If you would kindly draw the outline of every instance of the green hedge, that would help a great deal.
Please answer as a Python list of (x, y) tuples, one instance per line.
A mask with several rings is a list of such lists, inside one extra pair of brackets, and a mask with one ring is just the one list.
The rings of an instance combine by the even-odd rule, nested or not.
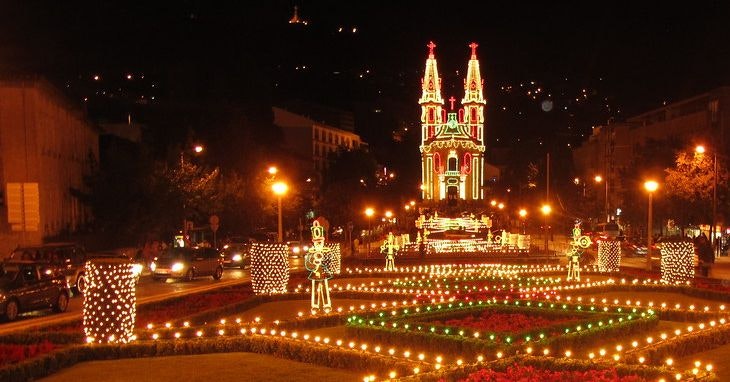
[[(566, 371), (581, 371), (615, 369), (619, 376), (630, 376), (634, 375), (649, 380), (655, 380), (661, 377), (671, 380), (675, 372), (664, 367), (654, 367), (643, 365), (630, 365), (596, 361), (592, 361), (573, 359), (564, 359), (518, 355), (480, 364), (473, 364), (408, 376), (396, 380), (405, 382), (416, 381), (422, 382), (451, 381), (458, 381), (466, 378), (473, 373), (486, 368), (501, 372), (516, 364), (543, 369)], [(716, 375), (712, 374), (706, 377), (703, 381), (717, 381)]]
[(724, 326), (722, 327), (714, 328), (657, 342), (647, 347), (627, 352), (625, 358), (630, 361), (636, 362), (640, 356), (645, 357), (647, 363), (654, 364), (663, 364), (667, 358), (677, 358), (691, 355), (696, 353), (710, 350), (730, 343), (730, 327)]
[[(518, 344), (508, 345), (471, 337), (452, 336), (433, 333), (376, 326), (368, 326), (350, 323), (346, 327), (346, 335), (377, 343), (397, 344), (406, 347), (424, 347), (445, 354), (464, 356), (473, 356), (499, 350), (508, 353), (520, 350), (527, 344)], [(634, 334), (653, 328), (660, 322), (656, 316), (647, 317), (600, 327), (594, 326), (593, 328), (546, 338), (538, 341), (534, 340), (530, 342), (534, 346), (544, 346), (551, 347), (554, 352), (558, 349), (570, 350), (574, 352), (593, 347), (597, 338)]]
[(336, 348), (300, 341), (273, 337), (257, 336), (216, 337), (215, 338), (166, 341), (145, 341), (119, 345), (77, 345), (51, 352), (33, 359), (0, 368), (0, 382), (23, 382), (44, 377), (58, 370), (72, 366), (80, 362), (95, 360), (111, 360), (115, 359), (234, 352), (250, 352), (270, 355), (282, 358), (329, 367), (384, 374), (394, 370), (401, 375), (410, 374), (415, 366), (423, 364), (419, 362), (405, 361), (391, 357), (354, 350)]

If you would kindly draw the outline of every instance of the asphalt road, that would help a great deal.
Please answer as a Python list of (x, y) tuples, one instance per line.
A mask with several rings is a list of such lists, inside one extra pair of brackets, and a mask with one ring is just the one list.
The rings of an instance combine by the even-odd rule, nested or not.
[[(220, 288), (250, 281), (250, 273), (248, 269), (244, 270), (231, 268), (225, 268), (222, 279), (217, 281), (209, 277), (201, 277), (188, 282), (170, 279), (165, 282), (153, 281), (149, 275), (143, 274), (137, 286), (137, 304), (151, 303), (173, 297), (198, 292)], [(75, 295), (70, 299), (69, 306), (65, 313), (54, 313), (49, 310), (32, 312), (21, 314), (15, 322), (0, 321), (0, 335), (41, 325), (58, 324), (82, 318), (83, 296)], [(293, 271), (303, 268), (302, 258), (298, 259), (290, 259), (290, 266)]]

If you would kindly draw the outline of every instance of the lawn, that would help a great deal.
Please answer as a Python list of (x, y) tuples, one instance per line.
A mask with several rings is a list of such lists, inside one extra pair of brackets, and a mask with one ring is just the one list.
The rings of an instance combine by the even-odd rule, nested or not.
[[(329, 381), (336, 382), (360, 380), (363, 376), (346, 370), (340, 370), (251, 353), (222, 353), (188, 356), (162, 357), (85, 362), (61, 371), (41, 380), (45, 382), (71, 382), (100, 380), (101, 375), (105, 382), (121, 382), (170, 381), (174, 380), (190, 382), (263, 381), (300, 381), (306, 378), (317, 381)], [(110, 373), (110, 369), (118, 372)]]

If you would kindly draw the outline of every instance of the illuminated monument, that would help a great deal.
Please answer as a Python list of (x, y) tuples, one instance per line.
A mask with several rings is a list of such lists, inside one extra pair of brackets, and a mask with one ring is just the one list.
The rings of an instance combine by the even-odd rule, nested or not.
[(444, 108), (444, 101), (441, 94), (442, 86), (434, 53), (435, 44), (431, 41), (428, 45), (429, 51), (424, 77), (422, 81), (422, 95), (419, 101), (422, 111), (421, 115), (422, 137), (420, 148), (422, 167), (422, 198), (427, 201), (435, 201), (448, 200), (450, 204), (455, 204), (457, 200), (484, 200), (484, 107), (486, 103), (483, 94), (483, 80), (480, 75), (479, 64), (476, 54), (477, 43), (470, 43), (471, 52), (466, 78), (464, 82), (465, 95), (460, 104), (461, 108), (455, 110), (455, 98), (450, 96), (448, 110)]

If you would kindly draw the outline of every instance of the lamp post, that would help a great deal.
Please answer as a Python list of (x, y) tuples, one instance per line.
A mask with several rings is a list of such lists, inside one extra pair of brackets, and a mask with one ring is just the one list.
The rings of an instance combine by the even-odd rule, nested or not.
[(371, 219), (374, 214), (374, 209), (369, 207), (365, 210), (365, 213), (368, 219), (368, 227), (367, 248), (367, 255), (369, 256), (370, 252), (371, 230)]
[(604, 183), (605, 191), (604, 207), (604, 211), (606, 216), (606, 222), (610, 222), (610, 218), (608, 202), (608, 179), (605, 179), (605, 183), (603, 177), (600, 175), (596, 175), (593, 180), (597, 183)]
[(548, 216), (550, 215), (551, 211), (551, 207), (549, 204), (545, 204), (541, 207), (541, 211), (544, 217), (544, 249), (547, 253), (548, 249)]
[(273, 184), (272, 189), (275, 195), (277, 195), (278, 203), (278, 242), (283, 242), (283, 235), (282, 212), (282, 196), (286, 193), (288, 189), (288, 185), (285, 183), (280, 181)]
[[(183, 226), (182, 228), (183, 240), (186, 240), (187, 236), (187, 223), (186, 204), (183, 198)], [(185, 166), (184, 157), (185, 150), (180, 150), (180, 167), (181, 175), (184, 170)], [(193, 153), (199, 154), (204, 151), (204, 146), (198, 144), (192, 147)]]
[(658, 182), (651, 180), (644, 182), (644, 187), (648, 194), (648, 210), (647, 233), (647, 259), (646, 266), (647, 270), (652, 270), (651, 255), (651, 250), (653, 242), (652, 232), (653, 230), (652, 208), (653, 194), (658, 188)]
[(526, 226), (525, 221), (527, 214), (526, 208), (525, 210), (524, 208), (519, 210), (519, 215), (521, 219), (522, 230), (522, 234), (525, 235), (526, 233)]
[[(713, 149), (713, 189), (712, 212), (712, 218), (710, 230), (711, 237), (710, 240), (713, 250), (714, 255), (716, 258), (720, 247), (716, 248), (716, 240), (715, 236), (716, 220), (717, 192), (717, 179), (718, 175), (717, 162), (717, 152)], [(698, 145), (695, 149), (696, 153), (700, 154), (700, 155), (704, 154), (706, 150), (704, 146)]]

